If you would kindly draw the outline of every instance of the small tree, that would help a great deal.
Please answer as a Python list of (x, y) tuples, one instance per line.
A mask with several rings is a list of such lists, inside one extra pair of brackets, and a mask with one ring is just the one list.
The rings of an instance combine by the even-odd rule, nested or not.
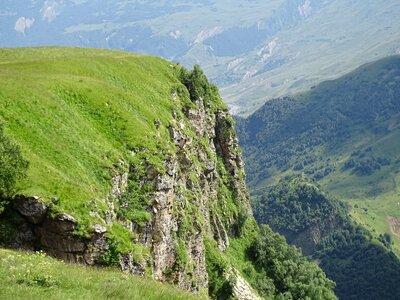
[[(12, 142), (12, 140), (6, 136), (5, 136), (3, 127), (0, 123), (0, 200), (10, 198), (15, 192), (16, 185), (18, 181), (25, 177), (28, 166), (28, 162), (23, 158), (21, 154), (20, 147)], [(2, 209), (0, 202), (0, 213)]]
[(184, 68), (181, 69), (180, 80), (185, 85), (189, 92), (191, 101), (195, 101), (200, 98), (204, 98), (203, 99), (206, 103), (210, 103), (218, 97), (218, 91), (217, 87), (212, 84), (210, 84), (206, 76), (203, 72), (199, 65), (195, 64), (192, 71), (187, 70)]

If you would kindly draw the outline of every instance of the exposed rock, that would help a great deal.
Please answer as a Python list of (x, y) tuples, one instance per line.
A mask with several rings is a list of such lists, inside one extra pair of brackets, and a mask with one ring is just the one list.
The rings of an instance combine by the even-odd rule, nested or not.
[(225, 251), (229, 246), (229, 238), (227, 232), (224, 227), (217, 213), (214, 213), (212, 220), (213, 220), (214, 224), (215, 235), (214, 238), (216, 239), (218, 247), (221, 251)]
[(74, 217), (71, 216), (67, 214), (61, 214), (54, 218), (46, 218), (46, 219), (43, 226), (47, 231), (56, 233), (62, 235), (67, 235), (71, 233), (75, 228), (77, 223)]
[(97, 224), (96, 224), (94, 229), (94, 233), (90, 241), (86, 246), (83, 256), (85, 263), (91, 265), (99, 264), (100, 263), (102, 259), (101, 258), (104, 253), (108, 251), (109, 247), (108, 242), (105, 236), (104, 235), (106, 232), (106, 228), (101, 225)]
[(233, 294), (236, 299), (241, 300), (260, 300), (262, 299), (254, 290), (244, 278), (240, 276), (237, 272), (234, 272), (235, 280), (236, 278), (235, 283), (233, 287)]
[(38, 197), (30, 197), (18, 196), (15, 200), (15, 208), (23, 217), (17, 229), (17, 234), (14, 240), (9, 246), (13, 248), (20, 248), (28, 250), (45, 250), (48, 254), (60, 259), (70, 262), (74, 262), (85, 263), (91, 265), (100, 264), (102, 255), (108, 250), (108, 242), (104, 235), (107, 230), (102, 224), (95, 224), (92, 236), (88, 239), (80, 238), (74, 235), (74, 231), (77, 225), (75, 218), (67, 214), (60, 214), (55, 217), (51, 216), (49, 207), (42, 203)]
[(46, 205), (41, 202), (39, 197), (31, 197), (17, 196), (14, 201), (16, 210), (23, 216), (28, 219), (30, 223), (37, 224), (43, 222), (45, 216), (46, 216), (48, 209)]
[(36, 238), (34, 233), (31, 227), (28, 222), (23, 222), (18, 226), (17, 230), (17, 234), (15, 238), (11, 243), (9, 246), (12, 248), (17, 249), (29, 250), (31, 251), (35, 250), (35, 244)]
[(99, 234), (103, 234), (108, 230), (105, 227), (99, 224), (95, 224), (94, 227), (94, 233)]
[(138, 263), (133, 260), (132, 255), (125, 255), (120, 258), (120, 266), (122, 271), (130, 273), (136, 275), (140, 276), (144, 276), (145, 274), (145, 267)]

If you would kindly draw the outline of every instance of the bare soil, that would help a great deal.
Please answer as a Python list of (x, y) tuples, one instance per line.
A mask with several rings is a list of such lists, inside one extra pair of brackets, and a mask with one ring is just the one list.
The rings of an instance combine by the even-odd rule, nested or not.
[(391, 229), (391, 231), (396, 237), (400, 239), (400, 219), (391, 216), (387, 216), (387, 221)]

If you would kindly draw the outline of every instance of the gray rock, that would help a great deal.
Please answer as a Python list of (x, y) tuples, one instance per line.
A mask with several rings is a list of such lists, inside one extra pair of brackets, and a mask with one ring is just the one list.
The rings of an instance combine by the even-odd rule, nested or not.
[(32, 197), (18, 196), (15, 200), (15, 207), (18, 212), (23, 216), (31, 223), (35, 224), (39, 224), (43, 222), (45, 216), (47, 215), (48, 207), (40, 201), (40, 198), (36, 196)]
[(70, 233), (74, 230), (75, 230), (77, 222), (76, 221), (73, 217), (67, 214), (62, 214), (60, 215), (59, 215), (55, 218), (46, 218), (44, 222), (43, 226), (45, 230), (51, 232), (61, 235), (66, 235)]
[(99, 234), (105, 234), (103, 233), (107, 232), (107, 229), (103, 226), (99, 224), (95, 224), (94, 227), (94, 233)]

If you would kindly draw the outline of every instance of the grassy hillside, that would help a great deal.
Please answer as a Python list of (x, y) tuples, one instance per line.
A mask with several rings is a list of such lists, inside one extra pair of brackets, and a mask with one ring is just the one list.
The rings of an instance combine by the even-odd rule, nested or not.
[(39, 299), (135, 299), (139, 300), (146, 299), (180, 299), (184, 300), (189, 299), (199, 299), (188, 293), (182, 292), (171, 286), (164, 285), (149, 279), (141, 278), (122, 273), (115, 269), (107, 269), (102, 270), (86, 267), (67, 264), (46, 256), (42, 253), (26, 253), (8, 250), (0, 249), (0, 277), (1, 283), (0, 299), (4, 300), (9, 299), (30, 299), (34, 300)]
[(306, 93), (300, 94), (292, 98), (273, 100), (247, 119), (239, 121), (239, 134), (247, 166), (248, 180), (253, 191), (271, 184), (284, 175), (296, 173), (304, 173), (318, 181), (322, 186), (340, 199), (346, 200), (352, 207), (351, 213), (354, 218), (377, 235), (386, 233), (391, 234), (395, 242), (395, 249), (398, 254), (400, 243), (394, 229), (389, 227), (388, 217), (400, 218), (399, 200), (399, 136), (400, 90), (398, 82), (400, 75), (400, 57), (395, 56), (366, 65), (339, 79), (322, 83)]
[[(133, 151), (137, 147), (147, 148), (153, 160), (166, 154), (170, 148), (167, 127), (170, 121), (173, 108), (183, 103), (174, 102), (171, 95), (180, 84), (176, 78), (174, 66), (158, 58), (144, 57), (118, 52), (82, 49), (48, 48), (37, 48), (33, 49), (6, 49), (0, 50), (1, 67), (0, 72), (0, 117), (5, 126), (5, 132), (9, 135), (21, 146), (23, 155), (30, 163), (28, 178), (20, 185), (19, 192), (28, 195), (37, 195), (49, 201), (52, 196), (59, 200), (57, 209), (66, 210), (82, 221), (87, 217), (85, 205), (89, 199), (93, 199), (92, 206), (102, 207), (102, 201), (96, 200), (105, 198), (111, 187), (111, 170), (118, 168), (115, 164), (126, 155), (129, 149)], [(161, 121), (161, 130), (156, 130), (155, 120)]]

